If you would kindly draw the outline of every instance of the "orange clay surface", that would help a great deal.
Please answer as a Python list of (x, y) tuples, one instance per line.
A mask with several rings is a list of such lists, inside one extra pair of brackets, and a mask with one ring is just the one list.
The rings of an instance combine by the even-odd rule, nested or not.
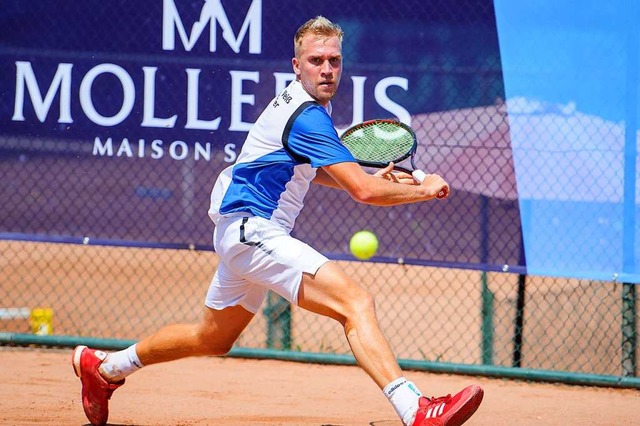
[[(110, 407), (110, 425), (365, 425), (401, 425), (390, 404), (369, 378), (358, 367), (317, 365), (270, 360), (253, 360), (230, 358), (191, 358), (166, 364), (150, 366), (129, 377), (126, 384), (114, 393)], [(444, 375), (408, 371), (406, 375), (416, 383), (424, 393), (437, 396), (458, 390), (471, 383), (478, 383), (485, 388), (485, 398), (477, 413), (465, 425), (640, 425), (640, 391), (520, 382), (478, 377)], [(87, 425), (81, 404), (79, 381), (74, 374), (70, 363), (71, 349), (29, 349), (0, 347), (0, 425)]]

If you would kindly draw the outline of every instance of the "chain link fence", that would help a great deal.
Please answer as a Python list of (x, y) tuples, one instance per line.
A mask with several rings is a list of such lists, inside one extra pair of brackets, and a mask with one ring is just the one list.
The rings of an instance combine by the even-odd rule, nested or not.
[[(345, 73), (332, 115), (339, 129), (364, 119), (394, 116), (411, 122), (422, 145), (416, 162), (424, 169), (442, 174), (453, 188), (448, 201), (386, 208), (357, 205), (345, 193), (321, 187), (311, 189), (294, 233), (336, 261), (375, 296), (380, 323), (404, 367), (538, 378), (636, 387), (638, 347), (636, 325), (638, 321), (635, 286), (617, 282), (529, 275), (526, 271), (520, 210), (493, 5), (492, 1), (329, 2), (311, 6), (303, 2), (255, 0), (232, 2), (163, 0), (147, 10), (127, 1), (70, 4), (24, 3), (16, 0), (5, 3), (0, 42), (0, 115), (5, 124), (0, 131), (0, 267), (0, 335), (5, 345), (30, 335), (47, 345), (59, 337), (103, 339), (106, 345), (138, 339), (168, 323), (199, 321), (207, 288), (217, 265), (207, 213), (210, 190), (219, 171), (234, 161), (249, 126), (290, 73), (293, 31), (308, 18), (322, 13), (345, 28)], [(251, 349), (261, 357), (316, 353), (325, 362), (340, 362), (350, 351), (339, 323), (304, 312), (271, 294), (234, 349)], [(378, 254), (369, 261), (356, 261), (348, 251), (349, 236), (361, 229), (373, 230), (381, 240)], [(518, 126), (540, 119), (540, 112), (518, 115)], [(576, 115), (552, 113), (555, 121), (571, 124)], [(261, 43), (252, 38), (261, 29)], [(207, 28), (195, 33), (199, 22)]]

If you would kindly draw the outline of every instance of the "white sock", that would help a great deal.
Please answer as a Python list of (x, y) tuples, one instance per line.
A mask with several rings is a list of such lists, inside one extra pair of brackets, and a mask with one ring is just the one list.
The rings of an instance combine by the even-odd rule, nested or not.
[(415, 418), (415, 415), (418, 408), (418, 401), (422, 394), (413, 382), (408, 381), (405, 377), (400, 377), (387, 385), (383, 390), (384, 394), (389, 400), (405, 426), (411, 425)]
[(106, 360), (100, 365), (99, 370), (102, 375), (109, 381), (116, 382), (121, 380), (143, 367), (143, 366), (138, 357), (136, 350), (136, 346), (135, 344), (121, 351), (108, 354)]

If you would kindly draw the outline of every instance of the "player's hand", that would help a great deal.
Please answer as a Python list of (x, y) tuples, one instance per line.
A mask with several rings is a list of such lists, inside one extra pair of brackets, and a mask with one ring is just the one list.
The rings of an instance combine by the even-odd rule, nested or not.
[(417, 184), (411, 175), (405, 172), (399, 171), (393, 171), (394, 163), (392, 162), (383, 169), (377, 171), (374, 175), (375, 176), (392, 182), (413, 185)]
[(446, 181), (440, 176), (436, 174), (427, 174), (425, 179), (422, 183), (422, 185), (428, 187), (430, 193), (435, 195), (435, 198), (440, 199), (444, 199), (448, 197), (450, 193), (450, 188)]

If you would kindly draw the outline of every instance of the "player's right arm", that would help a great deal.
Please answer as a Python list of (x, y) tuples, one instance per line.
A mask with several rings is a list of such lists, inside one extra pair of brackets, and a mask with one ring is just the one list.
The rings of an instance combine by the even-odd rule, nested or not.
[(394, 182), (366, 173), (364, 169), (356, 163), (350, 162), (342, 162), (321, 167), (321, 173), (325, 173), (341, 188), (347, 192), (355, 201), (366, 204), (382, 206), (390, 206), (425, 201), (435, 198), (438, 193), (444, 190), (448, 196), (449, 186), (443, 178), (435, 174), (429, 174), (421, 185), (399, 185)]
[(338, 189), (342, 189), (339, 183), (338, 183), (326, 172), (321, 168), (316, 170), (316, 175), (312, 182), (315, 184), (320, 184), (320, 185)]
[(448, 192), (448, 185), (439, 175), (428, 175), (421, 185), (401, 185), (368, 173), (357, 162), (345, 146), (340, 142), (330, 117), (322, 107), (316, 104), (311, 104), (293, 118), (283, 138), (283, 145), (290, 156), (302, 162), (309, 162), (317, 171), (313, 182), (345, 190), (354, 200), (366, 204), (385, 206), (404, 204), (425, 201), (433, 198), (441, 191)]

